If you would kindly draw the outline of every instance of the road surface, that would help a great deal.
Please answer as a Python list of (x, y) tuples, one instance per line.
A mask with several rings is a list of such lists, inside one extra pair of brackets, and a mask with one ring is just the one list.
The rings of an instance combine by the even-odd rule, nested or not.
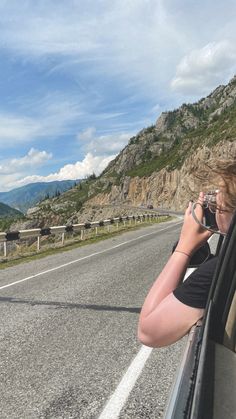
[(137, 341), (136, 334), (139, 311), (148, 290), (170, 254), (173, 242), (177, 239), (182, 221), (177, 219), (170, 222), (153, 225), (96, 243), (0, 271), (0, 313), (1, 317), (0, 336), (0, 385), (1, 389), (0, 408), (0, 418), (21, 419), (52, 418), (109, 419), (120, 418), (124, 419), (161, 418), (171, 385), (183, 351), (185, 339), (169, 347), (152, 350), (143, 346)]

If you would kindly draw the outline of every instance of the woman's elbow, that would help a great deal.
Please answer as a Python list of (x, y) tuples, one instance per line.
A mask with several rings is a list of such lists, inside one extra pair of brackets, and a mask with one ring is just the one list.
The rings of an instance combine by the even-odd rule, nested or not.
[(143, 345), (152, 347), (152, 341), (151, 341), (149, 336), (148, 336), (139, 329), (138, 330), (138, 331), (137, 335), (138, 339)]
[(149, 333), (141, 328), (142, 327), (138, 327), (138, 331), (137, 336), (139, 341), (144, 345), (150, 347), (156, 348), (160, 347), (165, 346), (165, 342), (164, 344), (163, 341), (155, 332), (155, 336), (153, 333)]
[(174, 343), (183, 337), (188, 331), (191, 327), (177, 327), (173, 328), (172, 325), (168, 324), (164, 322), (156, 322), (154, 327), (147, 322), (143, 321), (145, 322), (139, 324), (137, 336), (140, 342), (146, 346), (157, 348), (165, 347)]

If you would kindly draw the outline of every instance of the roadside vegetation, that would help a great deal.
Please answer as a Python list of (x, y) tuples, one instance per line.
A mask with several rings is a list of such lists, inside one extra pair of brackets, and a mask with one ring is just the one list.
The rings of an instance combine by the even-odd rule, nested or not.
[(4, 218), (0, 218), (0, 232), (7, 232), (10, 228), (10, 226), (14, 223), (19, 221), (19, 220), (23, 221), (27, 218), (25, 217), (2, 217)]

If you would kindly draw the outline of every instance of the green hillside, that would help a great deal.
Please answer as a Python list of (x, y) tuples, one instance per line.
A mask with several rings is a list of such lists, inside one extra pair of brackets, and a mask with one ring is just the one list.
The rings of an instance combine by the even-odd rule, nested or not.
[(69, 180), (64, 181), (42, 182), (33, 183), (17, 188), (7, 192), (0, 192), (0, 201), (4, 203), (25, 213), (26, 213), (28, 209), (36, 204), (42, 200), (46, 198), (51, 198), (59, 195), (69, 189), (75, 186), (79, 181)]
[[(173, 170), (182, 166), (186, 158), (202, 145), (211, 147), (219, 142), (223, 140), (232, 141), (232, 142), (236, 140), (236, 103), (235, 105), (225, 110), (220, 116), (216, 116), (210, 124), (204, 119), (204, 115), (198, 128), (193, 128), (188, 130), (180, 136), (176, 136), (174, 141), (170, 150), (165, 151), (159, 156), (151, 157), (148, 161), (145, 157), (143, 162), (125, 173), (128, 176), (149, 176), (155, 171), (160, 170), (165, 167), (169, 171)], [(176, 116), (176, 123), (178, 122), (178, 118)]]
[(24, 216), (20, 211), (16, 210), (5, 204), (1, 202), (0, 203), (0, 231), (7, 231), (13, 222), (18, 221), (24, 218)]
[(23, 217), (23, 214), (19, 211), (1, 202), (0, 203), (0, 218), (11, 217)]

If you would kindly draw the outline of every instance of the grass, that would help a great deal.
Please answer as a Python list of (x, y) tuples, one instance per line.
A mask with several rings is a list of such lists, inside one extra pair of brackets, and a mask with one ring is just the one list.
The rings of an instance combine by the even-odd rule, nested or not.
[(110, 228), (113, 228), (113, 231), (108, 232), (107, 227), (99, 228), (98, 234), (96, 237), (94, 234), (94, 230), (86, 230), (87, 238), (81, 240), (80, 238), (72, 240), (73, 239), (69, 240), (62, 246), (41, 249), (39, 252), (34, 251), (30, 253), (29, 252), (22, 255), (21, 251), (16, 255), (11, 258), (7, 258), (3, 259), (0, 263), (0, 269), (4, 269), (10, 267), (20, 264), (44, 258), (44, 257), (72, 250), (73, 249), (98, 242), (109, 238), (117, 236), (127, 231), (132, 230), (136, 230), (142, 227), (149, 226), (153, 224), (160, 224), (158, 223), (169, 221), (174, 218), (170, 216), (159, 216), (156, 221), (152, 219), (151, 222), (141, 222), (138, 224), (129, 224), (128, 220), (126, 226), (120, 224), (118, 232), (115, 225), (110, 225)]

